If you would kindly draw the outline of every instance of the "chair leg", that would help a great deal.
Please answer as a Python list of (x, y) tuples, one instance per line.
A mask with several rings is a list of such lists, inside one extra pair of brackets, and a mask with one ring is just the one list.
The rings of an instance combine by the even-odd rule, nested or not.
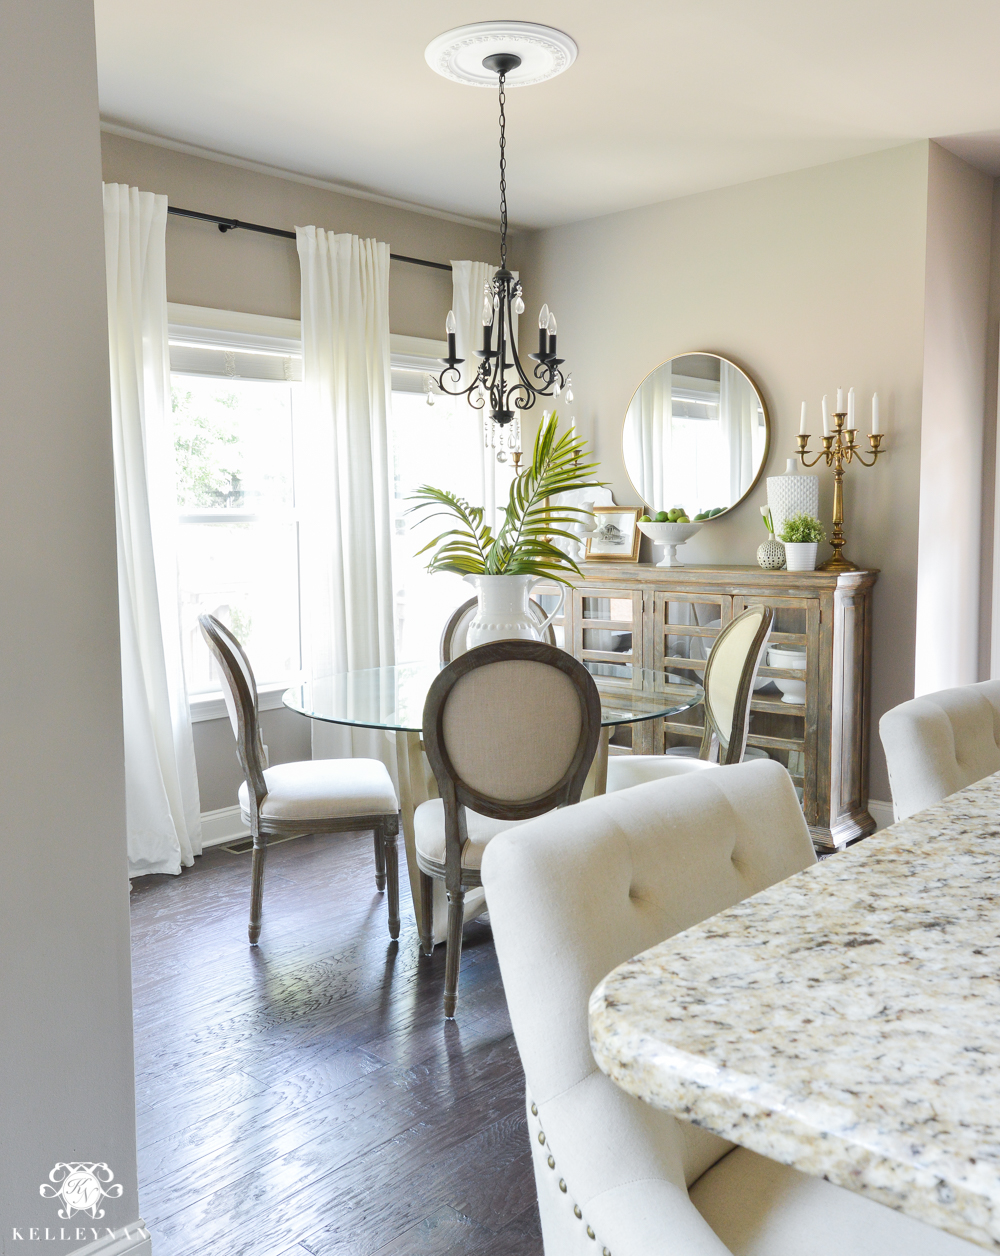
[(433, 912), (434, 878), (420, 870), (419, 877), (421, 904), (418, 926), (421, 948), (425, 956), (430, 956), (433, 952)]
[(461, 957), (465, 890), (460, 888), (457, 892), (448, 892), (449, 909), (446, 954), (444, 1004), (444, 1012), (446, 1019), (454, 1019), (457, 997), (457, 988)]
[(399, 899), (398, 821), (398, 817), (390, 817), (382, 824), (382, 847), (388, 887), (388, 924), (390, 936), (393, 940), (398, 939), (400, 930)]
[(386, 889), (386, 866), (385, 845), (384, 841), (385, 835), (383, 827), (379, 824), (373, 830), (375, 859), (375, 880), (377, 889), (380, 893)]
[(261, 930), (263, 884), (267, 845), (266, 835), (259, 835), (254, 836), (254, 845), (252, 857), (250, 918), (248, 932), (250, 945), (257, 945)]

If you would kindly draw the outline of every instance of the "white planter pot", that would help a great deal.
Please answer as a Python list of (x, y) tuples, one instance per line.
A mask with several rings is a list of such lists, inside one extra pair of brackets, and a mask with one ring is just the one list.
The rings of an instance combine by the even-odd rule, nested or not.
[(818, 543), (794, 543), (784, 542), (787, 571), (803, 571), (814, 570), (816, 566)]
[(561, 586), (561, 599), (555, 610), (539, 625), (532, 616), (528, 604), (530, 590), (542, 577), (523, 575), (468, 575), (463, 578), (476, 589), (479, 601), (478, 609), (468, 628), (467, 641), (469, 649), (498, 640), (521, 639), (540, 641), (544, 639), (544, 632), (553, 619), (561, 613), (565, 599), (565, 586)]

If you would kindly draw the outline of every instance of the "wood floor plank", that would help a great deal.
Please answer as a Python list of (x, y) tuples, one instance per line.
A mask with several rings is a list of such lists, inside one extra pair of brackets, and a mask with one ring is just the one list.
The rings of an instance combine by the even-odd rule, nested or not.
[(139, 878), (132, 896), (134, 983), (141, 1203), (159, 1256), (319, 1256), (329, 1252), (368, 1256), (446, 1252), (541, 1256), (523, 1108), (523, 1081), (488, 925), (467, 926), (457, 1022), (445, 1023), (442, 1016), (443, 946), (429, 960), (420, 954), (406, 878), (401, 879), (401, 941), (391, 946), (385, 931), (385, 897), (375, 893), (370, 835), (286, 842), (269, 851), (261, 947), (246, 946), (250, 860), (212, 849), (179, 877)]

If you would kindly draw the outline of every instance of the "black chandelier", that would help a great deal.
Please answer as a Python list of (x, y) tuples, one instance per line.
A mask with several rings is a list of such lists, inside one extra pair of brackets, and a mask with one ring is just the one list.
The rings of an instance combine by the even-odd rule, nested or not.
[(524, 411), (532, 409), (538, 397), (558, 397), (568, 382), (560, 369), (565, 359), (557, 357), (557, 326), (555, 317), (544, 304), (539, 315), (538, 352), (527, 355), (535, 364), (529, 376), (519, 357), (513, 331), (513, 316), (525, 312), (521, 284), (507, 268), (507, 226), (505, 136), (505, 76), (521, 64), (521, 58), (514, 53), (497, 53), (484, 58), (482, 65), (499, 76), (500, 215), (501, 219), (500, 268), (484, 287), (482, 348), (473, 351), (482, 362), (468, 387), (448, 387), (461, 384), (460, 366), (466, 361), (456, 354), (456, 319), (450, 310), (446, 322), (448, 357), (441, 360), (445, 367), (435, 381), (438, 390), (452, 396), (466, 396), (470, 405), (479, 410), (485, 409), (488, 397), (491, 420), (502, 429)]

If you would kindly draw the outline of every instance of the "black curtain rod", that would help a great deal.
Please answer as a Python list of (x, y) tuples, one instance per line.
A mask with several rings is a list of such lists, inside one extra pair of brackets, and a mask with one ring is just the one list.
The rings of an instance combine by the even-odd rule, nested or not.
[[(215, 223), (222, 233), (237, 229), (247, 230), (288, 239), (296, 239), (295, 232), (242, 221), (232, 218), (226, 218), (206, 213), (168, 206), (168, 213), (207, 222)], [(451, 272), (452, 268), (450, 264), (437, 262), (391, 253), (392, 260)]]

